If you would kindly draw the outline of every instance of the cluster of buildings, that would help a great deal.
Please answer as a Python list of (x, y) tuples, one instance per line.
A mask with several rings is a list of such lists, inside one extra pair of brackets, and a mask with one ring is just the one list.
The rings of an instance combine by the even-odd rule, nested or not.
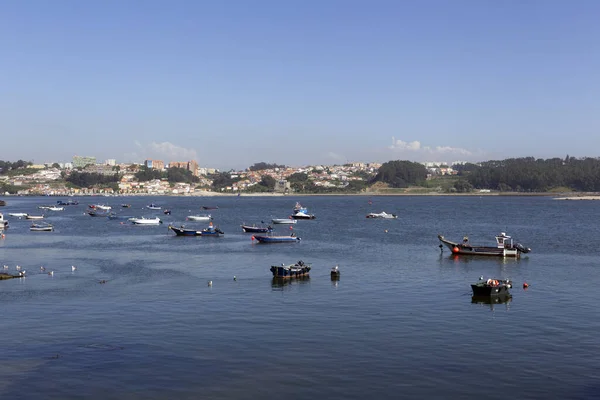
[[(12, 176), (0, 176), (0, 182), (23, 188), (18, 194), (44, 194), (57, 195), (80, 194), (113, 194), (114, 190), (109, 188), (68, 188), (62, 179), (75, 169), (85, 172), (112, 175), (118, 172), (121, 176), (118, 186), (119, 194), (163, 194), (190, 195), (198, 192), (203, 193), (211, 190), (212, 181), (210, 176), (220, 171), (216, 169), (200, 167), (195, 160), (165, 163), (161, 160), (146, 160), (142, 163), (126, 164), (118, 164), (115, 159), (109, 159), (102, 163), (98, 163), (95, 157), (74, 156), (71, 163), (51, 163), (29, 166), (40, 171), (33, 174)], [(256, 171), (245, 170), (241, 171), (229, 171), (233, 184), (220, 188), (219, 192), (230, 193), (238, 193), (250, 190), (267, 176), (276, 180), (275, 191), (284, 193), (292, 191), (288, 178), (292, 175), (305, 173), (313, 185), (328, 188), (343, 188), (354, 180), (364, 180), (366, 176), (371, 176), (376, 174), (382, 164), (357, 162), (341, 165), (325, 166), (319, 165), (293, 168), (293, 167), (278, 168)], [(143, 182), (137, 180), (134, 174), (144, 167), (162, 171), (171, 168), (183, 168), (200, 179), (199, 183), (171, 183), (164, 179), (159, 179)], [(440, 162), (431, 162), (423, 163), (427, 169), (430, 177), (442, 175), (452, 175), (458, 172), (451, 167), (465, 162), (456, 161), (452, 163)]]

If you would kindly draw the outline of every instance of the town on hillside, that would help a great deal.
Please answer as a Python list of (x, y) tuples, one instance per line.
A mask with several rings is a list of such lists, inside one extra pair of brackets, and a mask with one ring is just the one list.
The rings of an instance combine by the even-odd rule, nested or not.
[[(260, 162), (242, 171), (220, 171), (214, 168), (202, 167), (194, 160), (166, 163), (161, 160), (146, 160), (142, 163), (119, 163), (113, 158), (98, 163), (95, 157), (74, 156), (72, 162), (36, 164), (20, 161), (13, 163), (0, 160), (0, 193), (23, 195), (93, 195), (97, 194), (112, 195), (206, 195), (213, 193), (234, 194), (267, 192), (276, 193), (333, 193), (337, 192), (356, 193), (364, 190), (378, 173), (383, 164), (357, 162), (340, 165), (321, 165), (294, 167)], [(426, 179), (445, 175), (449, 176), (458, 174), (453, 166), (465, 164), (458, 161), (452, 163), (440, 162), (419, 163), (426, 173)]]

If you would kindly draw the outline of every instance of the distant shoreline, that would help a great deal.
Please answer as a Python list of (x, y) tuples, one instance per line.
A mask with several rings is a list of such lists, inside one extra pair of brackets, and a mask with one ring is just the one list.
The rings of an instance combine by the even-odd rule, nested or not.
[(291, 193), (287, 194), (279, 193), (243, 193), (240, 195), (232, 193), (202, 192), (203, 193), (181, 194), (123, 194), (113, 195), (91, 194), (79, 194), (71, 196), (63, 195), (53, 195), (49, 196), (41, 195), (0, 195), (0, 198), (19, 197), (50, 197), (55, 198), (78, 197), (303, 197), (326, 196), (360, 196), (364, 197), (391, 196), (412, 196), (431, 197), (435, 196), (448, 197), (552, 197), (556, 200), (600, 200), (600, 193), (594, 192), (570, 194), (568, 193), (537, 193), (505, 192), (483, 193), (476, 192), (464, 193), (446, 193), (430, 192), (426, 193), (396, 192), (389, 193), (375, 192), (345, 193)]

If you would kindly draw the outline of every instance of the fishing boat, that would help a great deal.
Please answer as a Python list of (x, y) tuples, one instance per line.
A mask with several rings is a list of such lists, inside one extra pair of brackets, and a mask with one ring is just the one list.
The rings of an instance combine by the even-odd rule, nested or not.
[(161, 210), (162, 208), (162, 207), (157, 205), (153, 203), (150, 204), (145, 207), (152, 210)]
[(217, 227), (214, 226), (212, 222), (210, 222), (208, 227), (202, 230), (200, 236), (210, 236), (219, 237), (221, 236), (225, 233)]
[(308, 276), (311, 269), (311, 263), (307, 264), (300, 260), (293, 264), (286, 265), (284, 264), (275, 266), (271, 266), (270, 270), (272, 273), (274, 278), (290, 278), (303, 277)]
[(276, 218), (271, 220), (273, 224), (296, 224), (297, 222), (298, 221), (290, 218)]
[(183, 225), (180, 227), (176, 227), (169, 225), (168, 229), (173, 231), (174, 233), (175, 231), (176, 236), (201, 236), (202, 232), (195, 229), (186, 229)]
[(44, 216), (42, 215), (28, 215), (30, 214), (26, 215), (26, 219), (35, 220), (40, 220), (44, 218)]
[(186, 219), (191, 221), (200, 222), (206, 222), (212, 220), (212, 216), (209, 214), (207, 215), (195, 215), (187, 216)]
[(53, 231), (54, 229), (53, 225), (46, 223), (38, 223), (40, 224), (33, 223), (30, 227), (30, 231), (34, 231), (38, 232), (45, 231)]
[(162, 223), (162, 222), (158, 217), (150, 218), (143, 217), (139, 218), (133, 218), (129, 219), (133, 224), (138, 225), (158, 225)]
[(532, 250), (519, 243), (514, 243), (511, 237), (502, 232), (500, 234), (495, 237), (497, 245), (496, 247), (488, 246), (474, 246), (469, 243), (469, 239), (466, 235), (463, 239), (462, 243), (453, 242), (446, 239), (442, 235), (438, 235), (438, 239), (441, 241), (440, 247), (443, 251), (443, 244), (450, 249), (454, 255), (474, 255), (487, 256), (510, 257), (519, 258), (522, 253), (528, 253)]
[(242, 224), (241, 227), (244, 233), (264, 233), (271, 232), (273, 229), (270, 225), (265, 227), (263, 226), (257, 227), (259, 226), (253, 225), (251, 226)]
[(473, 292), (473, 296), (483, 297), (505, 295), (509, 295), (509, 290), (512, 286), (512, 282), (507, 279), (503, 280), (491, 279), (484, 280), (482, 276), (479, 281), (471, 286)]
[(309, 214), (307, 208), (302, 206), (298, 201), (293, 209), (293, 213), (290, 218), (295, 219), (313, 219), (317, 218), (312, 214)]
[(89, 209), (90, 208), (98, 210), (109, 211), (113, 207), (105, 205), (93, 204), (94, 205), (89, 205)]
[(22, 218), (27, 217), (28, 214), (26, 213), (22, 213), (16, 212), (18, 213), (9, 213), (8, 215), (13, 217)]
[(396, 219), (399, 217), (395, 214), (391, 214), (387, 213), (384, 211), (380, 212), (382, 213), (370, 213), (366, 215), (366, 218), (372, 218), (377, 219), (375, 218), (384, 219)]
[(290, 236), (270, 235), (253, 235), (252, 238), (253, 242), (255, 240), (262, 244), (281, 243), (295, 243), (300, 242), (301, 238), (296, 236), (294, 232)]

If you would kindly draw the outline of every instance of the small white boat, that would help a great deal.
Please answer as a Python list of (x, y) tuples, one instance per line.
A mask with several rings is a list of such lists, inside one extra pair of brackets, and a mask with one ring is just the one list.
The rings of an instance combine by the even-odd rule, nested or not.
[(26, 215), (26, 219), (35, 220), (40, 220), (44, 218), (44, 216), (42, 215)]
[(54, 230), (54, 229), (53, 225), (49, 224), (45, 223), (47, 224), (42, 223), (40, 224), (35, 224), (35, 223), (31, 225), (30, 230), (31, 231), (37, 231), (39, 232), (44, 231), (48, 231), (50, 232)]
[(27, 217), (28, 214), (26, 213), (10, 213), (7, 215), (14, 217), (22, 218)]
[(36, 208), (41, 209), (48, 209), (53, 206), (39, 206)]
[(108, 211), (106, 210), (111, 210), (112, 207), (111, 206), (103, 205), (95, 205), (96, 210), (97, 209), (104, 210)]
[(162, 222), (158, 217), (152, 218), (140, 217), (142, 218), (131, 218), (130, 220), (133, 224), (140, 225), (158, 225), (162, 223)]
[(186, 219), (192, 221), (200, 222), (204, 221), (204, 222), (212, 220), (212, 216), (209, 214), (207, 215), (195, 215), (187, 216)]
[(162, 208), (162, 207), (157, 205), (153, 203), (151, 204), (146, 206), (146, 208), (153, 210), (161, 210)]
[(380, 212), (382, 213), (371, 213), (367, 214), (366, 218), (370, 218), (389, 219), (396, 219), (399, 217), (395, 214), (389, 214), (384, 211)]
[(52, 211), (63, 211), (64, 209), (64, 207), (56, 206), (50, 206), (52, 207), (48, 207), (47, 210)]
[(296, 224), (297, 222), (297, 220), (288, 218), (274, 218), (276, 219), (272, 219), (272, 223), (275, 224)]

